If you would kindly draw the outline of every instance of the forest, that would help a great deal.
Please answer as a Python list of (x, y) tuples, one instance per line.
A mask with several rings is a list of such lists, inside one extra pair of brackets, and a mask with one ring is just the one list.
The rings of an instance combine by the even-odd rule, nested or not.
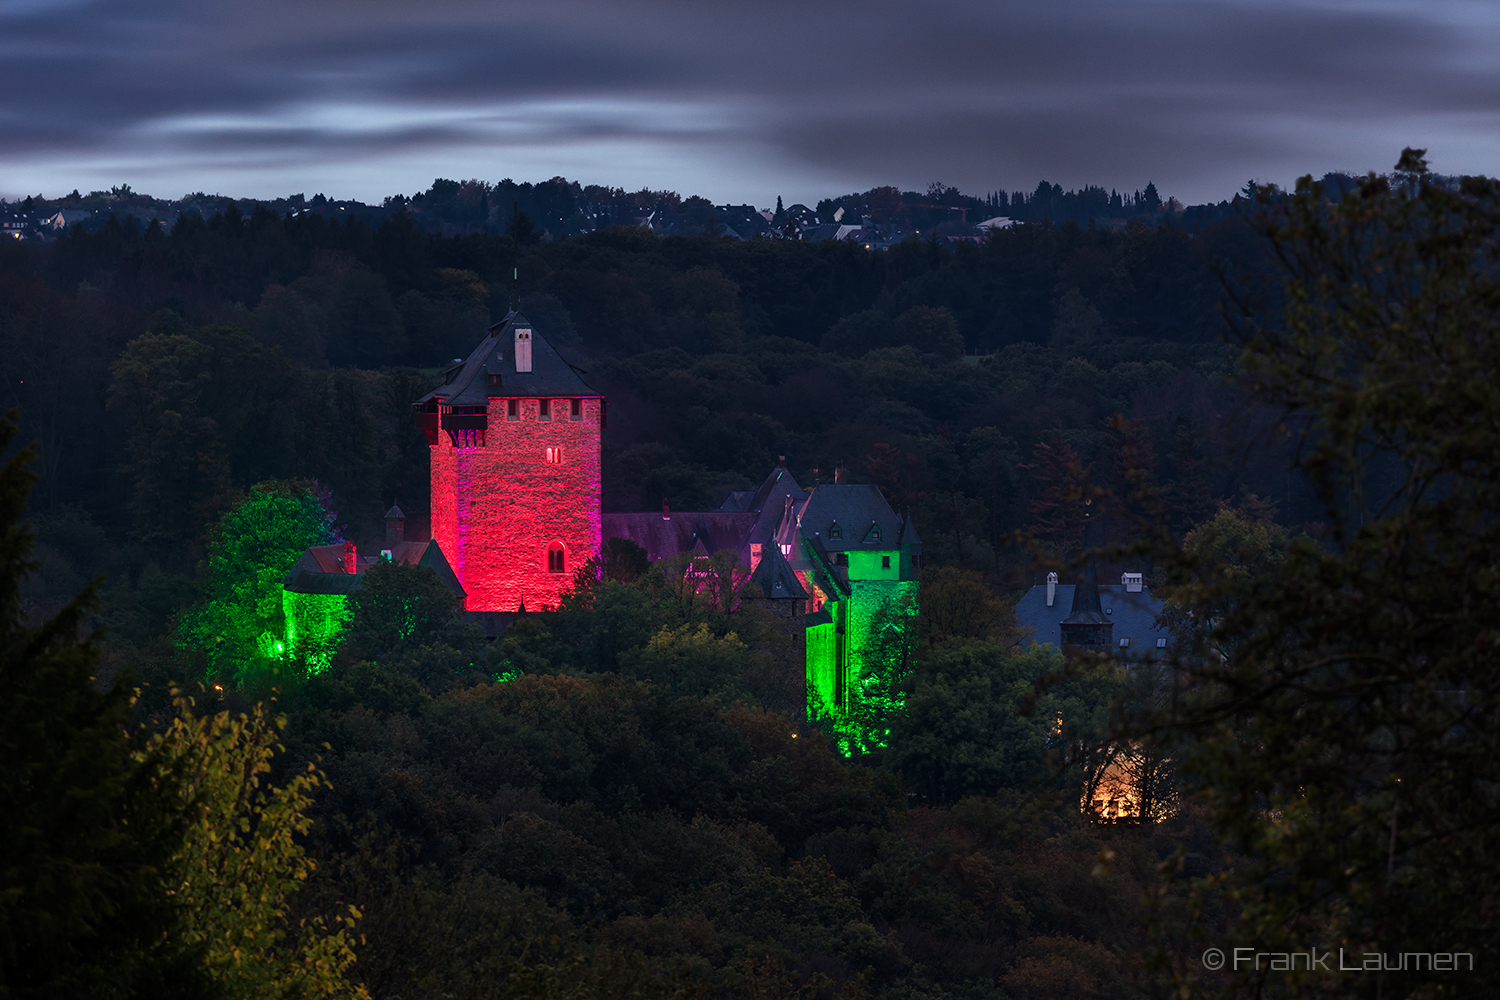
[[(1493, 276), (1472, 261), (1493, 250), (1493, 181), (1435, 178), (1411, 150), (1396, 173), (1330, 192), (1308, 178), (1293, 192), (1264, 191), (1192, 231), (1173, 218), (1109, 228), (1038, 219), (955, 245), (912, 237), (884, 254), (833, 242), (659, 235), (619, 225), (576, 236), (424, 230), (402, 205), (379, 222), (262, 208), (183, 216), (169, 229), (131, 217), (0, 252), (5, 427), (5, 735), (8, 857), (46, 859), (5, 869), (3, 987), (17, 995), (502, 996), (1121, 998), (1179, 993), (1482, 995), (1493, 971), (1459, 981), (1404, 967), (1364, 979), (1250, 975), (1199, 961), (1205, 944), (1475, 952), (1489, 969), (1488, 894), (1430, 878), (1448, 857), (1486, 874), (1497, 828), (1487, 763), (1496, 681), (1483, 659), (1494, 606), (1492, 433), (1494, 348)], [(372, 572), (331, 666), (313, 673), (239, 640), (275, 617), (280, 575), (305, 546), (342, 538), (373, 544), (394, 501), (420, 533), (427, 509), (427, 449), (409, 405), (515, 305), (607, 398), (605, 510), (712, 509), (783, 461), (801, 482), (870, 481), (919, 525), (927, 556), (918, 626), (899, 642), (901, 700), (887, 749), (846, 760), (804, 715), (797, 678), (777, 668), (779, 635), (748, 601), (627, 558), (585, 566), (562, 606), (487, 641), (431, 573), (397, 565)], [(1010, 608), (1047, 568), (1079, 567), (1085, 549), (1108, 572), (1144, 570), (1186, 652), (1163, 673), (1025, 645)], [(1157, 805), (1139, 823), (1091, 823), (1078, 804), (1105, 761), (1123, 762)], [(76, 816), (130, 815), (153, 837), (90, 838)], [(41, 919), (40, 884), (77, 903), (74, 920)], [(37, 784), (46, 772), (75, 783), (65, 808)], [(213, 894), (163, 900), (160, 880)], [(1441, 592), (1472, 595), (1457, 620)]]

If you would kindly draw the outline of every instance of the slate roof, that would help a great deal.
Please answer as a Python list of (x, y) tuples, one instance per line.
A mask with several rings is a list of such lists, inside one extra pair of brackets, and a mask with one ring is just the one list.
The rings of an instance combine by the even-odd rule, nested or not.
[(1074, 585), (1069, 615), (1061, 621), (1064, 625), (1104, 625), (1112, 623), (1112, 617), (1104, 615), (1100, 593), (1097, 583), (1097, 576), (1091, 559), (1087, 577)]
[[(444, 383), (419, 399), (418, 404), (436, 400), (446, 405), (486, 405), (490, 397), (597, 397), (601, 395), (583, 381), (578, 370), (567, 363), (533, 325), (518, 311), (511, 311), (503, 321), (490, 327), (488, 334), (462, 363), (447, 370)], [(514, 331), (517, 327), (532, 328), (532, 372), (520, 373), (515, 371)], [(488, 374), (500, 374), (499, 386), (489, 385)]]
[[(833, 484), (818, 486), (799, 510), (800, 533), (810, 539), (816, 534), (826, 551), (871, 550), (890, 550), (906, 545), (920, 545), (920, 540), (909, 520), (898, 516), (891, 508), (877, 487), (870, 485)], [(874, 542), (871, 537), (871, 527), (879, 527), (880, 539)], [(836, 522), (840, 531), (840, 538), (831, 537), (831, 530)]]
[(744, 490), (740, 491), (732, 491), (718, 510), (723, 511), (745, 512), (752, 509), (750, 505), (757, 494), (757, 490)]
[[(352, 593), (360, 587), (361, 575), (384, 556), (357, 556), (355, 574), (346, 573), (344, 561), (345, 543), (312, 547), (305, 551), (283, 581), (283, 589), (294, 593), (331, 595)], [(431, 567), (456, 596), (462, 599), (467, 595), (436, 541), (422, 542), (396, 542), (382, 548), (391, 550), (393, 562)]]
[[(1137, 593), (1130, 593), (1124, 585), (1099, 585), (1098, 592), (1103, 620), (1113, 625), (1112, 635), (1115, 642), (1122, 638), (1132, 639), (1128, 648), (1130, 657), (1153, 657), (1163, 652), (1155, 647), (1157, 638), (1166, 638), (1170, 647), (1171, 637), (1167, 631), (1155, 625), (1164, 603), (1161, 599), (1153, 598), (1148, 587)], [(1046, 606), (1046, 585), (1035, 585), (1026, 592), (1015, 606), (1018, 623), (1030, 631), (1029, 641), (1061, 646), (1060, 624), (1071, 616), (1076, 585), (1060, 584), (1056, 589), (1054, 604), (1050, 608)]]
[(747, 556), (752, 533), (759, 516), (756, 512), (740, 511), (717, 511), (713, 512), (671, 512), (670, 519), (664, 519), (660, 512), (636, 513), (607, 513), (602, 515), (601, 533), (604, 540), (615, 537), (628, 539), (644, 548), (653, 561), (701, 548), (707, 555), (725, 549), (742, 550), (742, 558)]
[(806, 599), (810, 596), (780, 551), (779, 545), (771, 544), (762, 548), (762, 556), (747, 585), (758, 587), (767, 599)]
[(755, 491), (734, 491), (718, 510), (708, 512), (670, 511), (670, 519), (664, 520), (659, 512), (602, 514), (602, 538), (627, 538), (644, 548), (652, 560), (700, 549), (708, 555), (728, 548), (739, 552), (744, 565), (749, 565), (751, 543), (771, 544), (790, 498), (794, 506), (806, 500), (808, 496), (785, 467), (777, 467)]

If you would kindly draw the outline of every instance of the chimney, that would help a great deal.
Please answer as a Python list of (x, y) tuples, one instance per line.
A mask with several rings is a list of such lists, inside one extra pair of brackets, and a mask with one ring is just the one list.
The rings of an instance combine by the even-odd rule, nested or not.
[(1143, 575), (1140, 573), (1131, 573), (1127, 572), (1122, 574), (1121, 583), (1125, 586), (1127, 593), (1140, 593), (1143, 589)]
[(667, 522), (671, 519), (669, 503), (668, 499), (664, 497), (662, 503), (662, 519)]
[(1058, 574), (1055, 572), (1049, 572), (1047, 579), (1047, 595), (1046, 602), (1048, 607), (1054, 606), (1058, 581)]
[(358, 573), (357, 552), (355, 544), (351, 541), (346, 541), (344, 551), (344, 571), (352, 575)]
[(532, 329), (517, 327), (514, 332), (515, 364), (517, 373), (530, 373), (532, 369)]
[(385, 542), (388, 547), (396, 543), (404, 542), (404, 514), (398, 505), (394, 505), (388, 510), (385, 516)]
[(846, 468), (840, 465), (835, 468), (834, 475), (834, 484), (844, 484), (846, 481)]

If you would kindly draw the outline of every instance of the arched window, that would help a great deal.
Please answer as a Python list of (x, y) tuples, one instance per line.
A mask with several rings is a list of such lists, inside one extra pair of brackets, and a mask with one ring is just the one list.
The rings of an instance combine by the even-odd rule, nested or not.
[(565, 550), (560, 542), (555, 541), (549, 544), (547, 555), (547, 568), (549, 573), (556, 573), (560, 574), (565, 572)]

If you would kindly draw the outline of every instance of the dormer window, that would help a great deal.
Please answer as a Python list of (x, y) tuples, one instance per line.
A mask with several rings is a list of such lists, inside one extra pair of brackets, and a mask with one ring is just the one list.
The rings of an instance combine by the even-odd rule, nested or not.
[(880, 542), (882, 538), (882, 534), (880, 529), (876, 523), (872, 521), (870, 528), (863, 541), (867, 544)]
[(552, 419), (551, 414), (551, 399), (544, 398), (539, 400), (539, 419), (543, 421), (549, 421)]
[(841, 528), (835, 520), (829, 529), (829, 539), (842, 539), (842, 533)]

